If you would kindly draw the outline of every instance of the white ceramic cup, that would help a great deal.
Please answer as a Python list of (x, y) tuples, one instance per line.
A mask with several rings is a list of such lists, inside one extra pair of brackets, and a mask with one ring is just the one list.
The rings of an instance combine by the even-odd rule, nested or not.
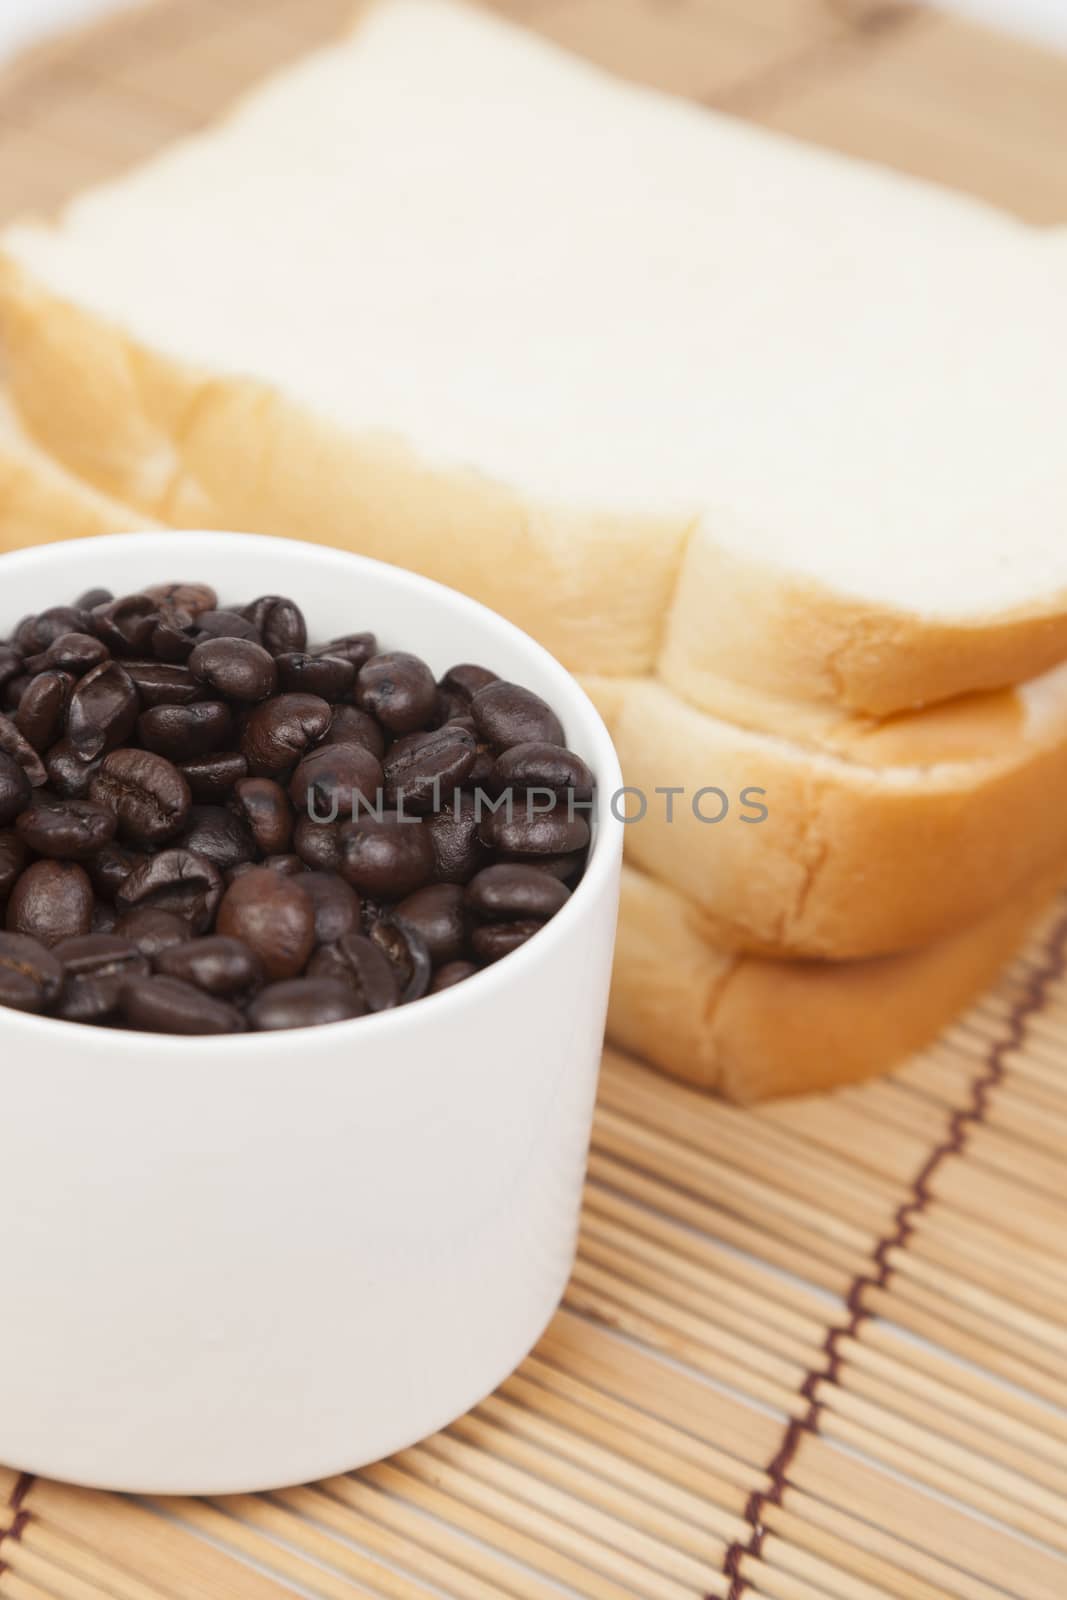
[(224, 1493), (291, 1484), (351, 1469), (403, 1447), (448, 1423), (491, 1391), (529, 1351), (556, 1307), (571, 1267), (603, 1031), (617, 901), (622, 829), (608, 802), (622, 781), (610, 735), (577, 682), (531, 638), (474, 601), (398, 568), (311, 545), (245, 535), (152, 532), (49, 545), (0, 557), (0, 636), (23, 616), (102, 584), (121, 594), (161, 580), (207, 580), (231, 601), (284, 592), (302, 605), (316, 640), (371, 627), (386, 646), (416, 651), (438, 672), (460, 659), (478, 661), (538, 692), (558, 710), (570, 745), (592, 765), (599, 783), (590, 865), (568, 905), (523, 947), (462, 985), (397, 1011), (300, 1031), (191, 1039), (96, 1029), (0, 1009), (0, 1262), (0, 1461), (19, 1468), (95, 1486), (146, 1492)]

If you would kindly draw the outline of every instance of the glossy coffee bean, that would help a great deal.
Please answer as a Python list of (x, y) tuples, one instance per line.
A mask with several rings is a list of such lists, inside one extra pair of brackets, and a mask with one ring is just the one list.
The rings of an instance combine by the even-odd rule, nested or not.
[(373, 632), (356, 632), (335, 638), (322, 646), (316, 647), (315, 653), (340, 657), (349, 661), (359, 670), (377, 651), (377, 639)]
[(466, 941), (466, 924), (464, 890), (459, 884), (438, 883), (427, 885), (400, 901), (395, 910), (396, 918), (419, 933), (435, 966), (458, 959), (464, 954)]
[(275, 780), (258, 777), (242, 777), (234, 787), (231, 804), (236, 814), (241, 817), (259, 851), (264, 855), (286, 854), (292, 841), (293, 815), (285, 790)]
[(75, 754), (84, 762), (122, 745), (132, 732), (140, 706), (136, 685), (123, 665), (117, 661), (104, 661), (85, 675), (74, 687), (67, 715), (67, 740)]
[(219, 638), (238, 639), (259, 643), (259, 632), (255, 625), (237, 612), (225, 609), (210, 609), (197, 614), (188, 631), (196, 644)]
[(340, 826), (341, 872), (346, 880), (363, 893), (385, 899), (396, 899), (408, 895), (428, 881), (434, 870), (434, 852), (429, 833), (420, 819), (401, 819), (396, 812), (383, 811), (380, 816), (363, 816)]
[(112, 812), (90, 801), (50, 799), (38, 795), (32, 806), (20, 814), (15, 823), (16, 830), (26, 846), (36, 854), (61, 860), (84, 861), (110, 842), (116, 831), (116, 818)]
[(247, 776), (247, 761), (237, 750), (205, 754), (176, 764), (189, 786), (194, 803), (218, 803), (229, 799), (238, 783)]
[(6, 901), (14, 885), (28, 860), (28, 852), (24, 843), (12, 829), (0, 830), (0, 907)]
[(14, 720), (19, 732), (38, 753), (44, 752), (63, 732), (74, 680), (67, 674), (55, 670), (40, 673), (32, 679), (21, 698)]
[(520, 863), (499, 863), (487, 867), (477, 874), (465, 888), (465, 907), (475, 918), (485, 921), (514, 921), (533, 920), (546, 921), (558, 912), (570, 897), (570, 891), (554, 877)]
[(38, 1013), (50, 1009), (58, 998), (63, 980), (63, 968), (52, 952), (35, 939), (18, 934), (2, 933), (0, 937), (0, 1005), (25, 1012)]
[(354, 697), (358, 706), (371, 713), (393, 734), (405, 734), (427, 727), (436, 707), (437, 687), (429, 667), (418, 657), (402, 650), (375, 654), (359, 669)]
[(303, 694), (282, 694), (255, 706), (246, 721), (239, 745), (248, 762), (250, 773), (256, 776), (288, 776), (309, 749), (320, 740), (329, 728), (332, 714), (329, 703), (321, 697)]
[(346, 743), (361, 745), (368, 750), (380, 761), (384, 757), (386, 743), (384, 733), (380, 725), (373, 716), (357, 707), (343, 703), (331, 705), (332, 719), (329, 729), (320, 742), (324, 745)]
[(217, 935), (191, 939), (169, 947), (157, 956), (154, 967), (161, 974), (182, 980), (215, 997), (230, 1000), (244, 999), (262, 987), (266, 979), (264, 968), (256, 954), (242, 940)]
[[(539, 872), (547, 874), (557, 879), (562, 883), (572, 885), (580, 878), (587, 856), (585, 848), (567, 854), (559, 855), (545, 855), (526, 858), (526, 864)], [(523, 857), (510, 857), (505, 853), (497, 858), (504, 862), (512, 860), (522, 861)]]
[(50, 948), (63, 939), (89, 933), (91, 929), (94, 900), (91, 882), (83, 867), (78, 864), (45, 859), (27, 866), (14, 884), (7, 903), (6, 924), (8, 931), (33, 937)]
[(399, 1003), (399, 974), (397, 968), (384, 951), (363, 934), (351, 933), (343, 936), (333, 944), (322, 946), (313, 956), (308, 968), (308, 976), (343, 981), (355, 994), (361, 1011), (374, 1012), (390, 1009)]
[(416, 812), (438, 811), (444, 798), (449, 796), (467, 780), (475, 762), (477, 751), (475, 738), (462, 727), (447, 725), (438, 730), (412, 735), (395, 743), (388, 752), (383, 765), (386, 803)]
[(136, 867), (140, 866), (147, 858), (143, 853), (128, 848), (113, 841), (104, 846), (84, 862), (96, 895), (106, 900), (114, 900), (120, 888)]
[(313, 950), (315, 941), (315, 920), (313, 902), (301, 886), (299, 878), (279, 875), (264, 866), (241, 875), (228, 887), (219, 907), (216, 923), (217, 933), (240, 939), (252, 949), (262, 962), (268, 978), (274, 981), (295, 976), (303, 971)]
[(298, 606), (288, 597), (269, 595), (260, 597), (243, 608), (243, 614), (255, 627), (265, 648), (275, 657), (288, 653), (304, 651), (307, 640), (307, 628), (303, 614)]
[(564, 733), (562, 725), (552, 708), (538, 696), (525, 688), (505, 680), (498, 680), (478, 690), (471, 699), (471, 711), (478, 733), (498, 752), (519, 744), (534, 742), (564, 745)]
[(474, 954), (484, 963), (491, 964), (509, 954), (526, 942), (544, 925), (541, 921), (523, 920), (505, 923), (489, 923), (476, 927), (472, 932), (471, 943)]
[(141, 706), (146, 709), (161, 705), (186, 705), (198, 700), (203, 695), (203, 686), (187, 665), (165, 661), (130, 659), (123, 662), (124, 669), (136, 687)]
[(108, 753), (89, 785), (90, 800), (112, 811), (117, 816), (120, 832), (135, 845), (161, 843), (175, 837), (184, 827), (191, 803), (188, 784), (171, 761), (150, 751), (125, 748)]
[(560, 746), (538, 742), (530, 742), (512, 746), (497, 757), (492, 768), (491, 785), (496, 794), (508, 789), (518, 794), (531, 790), (551, 792), (561, 797), (572, 796), (575, 803), (590, 801), (596, 784), (591, 769), (578, 755)]
[(409, 1003), (424, 996), (428, 990), (432, 972), (432, 963), (428, 947), (420, 932), (412, 925), (393, 915), (378, 918), (371, 926), (368, 933), (369, 940), (386, 955), (396, 973), (401, 1004)]
[(330, 701), (339, 700), (350, 692), (355, 682), (357, 668), (346, 658), (327, 655), (314, 655), (303, 652), (289, 652), (276, 657), (279, 687), (286, 692), (302, 692), (317, 695)]
[(335, 873), (308, 871), (301, 874), (300, 885), (310, 897), (313, 905), (315, 941), (317, 945), (332, 944), (348, 933), (359, 933), (362, 929), (362, 902), (357, 892)]
[(5, 827), (28, 807), (33, 790), (26, 772), (12, 756), (0, 752), (0, 827)]
[(68, 739), (63, 739), (52, 745), (45, 755), (45, 768), (47, 776), (47, 788), (57, 797), (63, 799), (86, 799), (91, 779), (102, 763), (103, 755), (89, 760), (82, 760), (72, 748)]
[(256, 1031), (273, 1031), (314, 1026), (351, 1019), (361, 1014), (358, 997), (349, 985), (337, 979), (308, 977), (275, 983), (264, 989), (249, 1006), (247, 1014), (249, 1026)]
[(108, 604), (114, 597), (113, 592), (103, 587), (93, 587), (83, 592), (74, 602), (74, 610), (81, 612), (90, 612), (98, 606)]
[(309, 752), (298, 765), (289, 784), (289, 799), (298, 811), (308, 811), (315, 819), (326, 821), (350, 819), (363, 801), (372, 808), (378, 805), (383, 785), (382, 765), (369, 751), (358, 744), (323, 745)]
[(278, 682), (278, 674), (274, 659), (260, 644), (246, 639), (216, 638), (197, 645), (188, 659), (188, 669), (206, 688), (219, 697), (229, 701), (254, 702), (265, 700), (274, 693)]
[(126, 1026), (135, 1030), (194, 1036), (231, 1034), (244, 1031), (246, 1023), (242, 1014), (235, 1006), (206, 994), (191, 984), (169, 976), (150, 976), (130, 979), (121, 991), (121, 1009)]
[(183, 918), (173, 913), (148, 905), (136, 907), (120, 915), (115, 922), (113, 931), (134, 945), (143, 956), (152, 964), (165, 950), (188, 941), (191, 925)]
[(12, 720), (4, 715), (0, 715), (0, 752), (10, 756), (24, 770), (32, 787), (37, 788), (45, 785), (47, 778), (46, 770), (40, 756), (22, 735)]
[(583, 816), (577, 813), (570, 817), (566, 803), (559, 804), (551, 811), (530, 811), (520, 799), (516, 799), (510, 820), (503, 809), (483, 817), (479, 830), (481, 839), (490, 849), (513, 856), (561, 855), (584, 848), (589, 842), (589, 825)]
[(77, 678), (108, 660), (107, 648), (95, 635), (79, 632), (64, 634), (53, 640), (44, 653), (27, 661), (27, 670), (33, 673), (55, 668)]
[(453, 802), (444, 805), (439, 813), (426, 819), (425, 826), (429, 834), (434, 855), (434, 878), (442, 882), (464, 884), (491, 860), (491, 853), (480, 840), (478, 814), (474, 795), (463, 792), (457, 805)]
[(158, 607), (149, 596), (142, 594), (125, 596), (93, 609), (90, 615), (92, 630), (114, 655), (144, 657), (149, 653), (152, 635), (158, 621)]
[(341, 822), (329, 824), (315, 822), (310, 816), (300, 815), (295, 825), (292, 840), (293, 850), (310, 870), (340, 872), (342, 859)]
[(97, 898), (94, 903), (90, 929), (90, 933), (112, 933), (118, 917), (113, 904)]
[(143, 591), (164, 614), (185, 613), (191, 620), (205, 612), (214, 611), (218, 605), (218, 594), (209, 584), (197, 583), (170, 582), (150, 586)]
[(194, 625), (192, 616), (184, 612), (176, 612), (172, 614), (163, 613), (153, 629), (149, 642), (151, 656), (162, 663), (181, 665), (186, 662), (197, 642), (191, 631)]
[(65, 634), (84, 630), (89, 618), (81, 608), (62, 605), (48, 608), (35, 616), (24, 618), (15, 630), (14, 643), (26, 655), (34, 655), (46, 651), (55, 640)]
[(232, 748), (234, 741), (234, 722), (230, 708), (223, 701), (208, 700), (184, 706), (164, 705), (146, 710), (137, 720), (137, 735), (146, 748), (174, 762), (183, 762), (226, 748)]
[(476, 664), (462, 663), (451, 667), (440, 680), (440, 688), (448, 694), (456, 695), (468, 704), (474, 695), (489, 684), (499, 681), (498, 675), (486, 668)]
[(94, 932), (87, 935), (62, 941), (54, 947), (54, 955), (63, 964), (64, 980), (56, 1013), (66, 1020), (87, 1023), (98, 1023), (116, 1015), (123, 986), (130, 978), (147, 976), (150, 970), (149, 962), (130, 941), (114, 934)]
[(203, 933), (213, 924), (221, 902), (224, 886), (221, 872), (214, 862), (187, 849), (170, 848), (148, 857), (127, 876), (116, 892), (116, 902), (121, 914), (138, 908), (164, 911), (183, 918), (192, 933)]
[(428, 993), (435, 994), (453, 987), (476, 974), (479, 969), (475, 963), (465, 960), (458, 960), (445, 963), (434, 971)]
[(11, 645), (0, 643), (0, 692), (16, 678), (25, 674), (25, 669), (22, 654)]
[(256, 854), (256, 846), (251, 833), (243, 819), (229, 808), (215, 805), (194, 805), (190, 808), (186, 826), (176, 842), (178, 846), (210, 860), (223, 872), (236, 865), (253, 860)]
[(23, 673), (6, 681), (1, 698), (4, 713), (10, 716), (14, 716), (23, 694), (32, 680), (28, 674)]

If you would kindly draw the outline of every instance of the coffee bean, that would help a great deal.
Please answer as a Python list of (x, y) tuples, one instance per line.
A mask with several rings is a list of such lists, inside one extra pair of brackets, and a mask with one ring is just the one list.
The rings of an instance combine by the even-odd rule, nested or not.
[(396, 806), (402, 803), (405, 810), (419, 812), (439, 810), (443, 800), (464, 783), (474, 765), (477, 751), (475, 738), (463, 728), (447, 725), (439, 730), (411, 735), (396, 742), (389, 751), (384, 762), (385, 797), (388, 804)]
[(90, 614), (92, 630), (114, 655), (142, 657), (149, 653), (151, 639), (159, 619), (158, 608), (155, 602), (146, 594), (134, 594), (117, 599), (95, 608)]
[(309, 656), (304, 651), (294, 650), (277, 657), (279, 687), (288, 693), (319, 694), (325, 700), (339, 700), (347, 694), (356, 680), (356, 667), (343, 656)]
[(228, 808), (214, 805), (194, 805), (190, 808), (186, 826), (177, 842), (179, 846), (211, 861), (223, 871), (243, 862), (251, 862), (256, 854), (256, 845), (251, 833), (243, 819)]
[(174, 582), (149, 586), (143, 591), (164, 613), (183, 612), (193, 619), (205, 612), (214, 611), (218, 605), (218, 595), (211, 586), (201, 583), (184, 583)]
[(309, 815), (300, 815), (296, 822), (292, 838), (293, 850), (307, 867), (313, 870), (340, 872), (342, 859), (341, 831), (342, 823), (316, 823)]
[(116, 904), (122, 913), (138, 908), (165, 911), (184, 918), (192, 933), (203, 933), (213, 924), (222, 899), (224, 886), (221, 871), (212, 861), (187, 849), (171, 848), (147, 858), (129, 874), (116, 891)]
[[(110, 752), (89, 784), (90, 799), (115, 813), (121, 832), (135, 844), (158, 844), (174, 837), (184, 828), (191, 802), (188, 784), (172, 762), (153, 752), (126, 748)], [(190, 708), (158, 708), (162, 712)]]
[(186, 665), (165, 661), (129, 659), (123, 663), (124, 670), (135, 686), (142, 706), (148, 708), (163, 705), (180, 705), (191, 704), (203, 695), (202, 684)]
[(13, 830), (0, 831), (0, 906), (6, 901), (19, 875), (26, 864), (28, 852), (24, 843)]
[(23, 657), (11, 644), (0, 644), (0, 690), (4, 689), (10, 683), (25, 673)]
[(191, 673), (218, 695), (230, 700), (253, 702), (265, 700), (275, 692), (278, 675), (273, 657), (259, 644), (247, 639), (217, 638), (198, 645), (188, 659), (188, 667)]
[(357, 707), (342, 702), (331, 706), (332, 719), (329, 729), (320, 742), (324, 745), (348, 743), (360, 745), (367, 749), (380, 761), (385, 754), (385, 738), (383, 730), (373, 716)]
[(152, 657), (163, 663), (182, 664), (186, 662), (197, 642), (192, 635), (193, 619), (188, 613), (176, 612), (172, 615), (163, 614), (153, 629), (149, 643)]
[[(584, 867), (587, 853), (583, 848), (569, 854), (555, 856), (549, 855), (526, 858), (525, 864), (537, 871), (551, 876), (566, 884), (571, 884), (579, 878)], [(503, 855), (499, 859), (506, 862), (514, 859), (523, 860)]]
[(401, 1004), (409, 1003), (425, 995), (428, 990), (432, 971), (431, 957), (425, 941), (417, 929), (396, 915), (378, 918), (367, 933), (371, 942), (386, 955), (397, 975)]
[(52, 952), (63, 965), (64, 979), (57, 1013), (66, 1020), (87, 1023), (98, 1023), (112, 1017), (118, 1010), (121, 990), (127, 979), (149, 975), (149, 962), (128, 939), (108, 933), (93, 932), (87, 935), (61, 941)]
[(241, 639), (259, 643), (259, 631), (253, 623), (238, 613), (230, 610), (205, 610), (195, 616), (193, 624), (188, 630), (195, 644), (218, 638)]
[(112, 812), (90, 801), (51, 799), (39, 795), (32, 806), (20, 814), (15, 823), (16, 831), (29, 849), (40, 855), (61, 860), (85, 860), (109, 843), (116, 831), (116, 818)]
[(306, 870), (305, 863), (294, 853), (271, 854), (263, 858), (262, 865), (285, 876), (300, 876), (302, 884)]
[(466, 941), (466, 923), (463, 888), (457, 884), (439, 883), (425, 886), (402, 900), (396, 907), (396, 918), (419, 933), (435, 966), (458, 959), (464, 954)]
[(39, 674), (32, 679), (21, 698), (15, 717), (16, 727), (29, 744), (40, 754), (62, 734), (74, 681), (67, 673), (51, 670)]
[(24, 655), (30, 656), (45, 651), (58, 638), (67, 633), (85, 631), (88, 618), (86, 613), (78, 607), (57, 606), (49, 608), (37, 615), (25, 618), (17, 626), (14, 636), (14, 643)]
[(456, 695), (469, 704), (474, 694), (491, 683), (499, 681), (498, 675), (483, 666), (463, 662), (452, 667), (440, 679), (440, 688), (447, 693)]
[(74, 601), (74, 610), (81, 612), (90, 612), (98, 606), (108, 604), (114, 597), (111, 591), (102, 587), (96, 587), (88, 589)]
[(113, 905), (98, 898), (94, 902), (90, 928), (90, 933), (113, 933), (117, 918), (117, 914)]
[(50, 948), (63, 939), (89, 933), (91, 928), (94, 899), (91, 883), (85, 870), (78, 864), (45, 859), (35, 862), (25, 868), (14, 885), (7, 903), (6, 924), (8, 931), (35, 938)]
[(148, 905), (136, 907), (126, 912), (117, 919), (113, 931), (133, 944), (149, 962), (154, 962), (166, 949), (188, 941), (191, 925), (183, 918), (171, 912)]
[(300, 885), (311, 898), (314, 914), (315, 940), (320, 945), (333, 943), (349, 932), (359, 933), (362, 927), (362, 905), (358, 893), (335, 873), (308, 871), (301, 874)]
[(58, 998), (63, 980), (63, 968), (52, 952), (34, 938), (12, 933), (2, 933), (0, 937), (0, 1005), (25, 1012), (38, 1013), (49, 1009)]
[(297, 767), (289, 786), (289, 797), (298, 811), (307, 811), (316, 819), (326, 821), (351, 817), (362, 799), (372, 809), (378, 804), (383, 782), (382, 766), (372, 754), (360, 745), (343, 744), (321, 746), (308, 753)]
[(361, 1014), (357, 996), (349, 985), (337, 979), (307, 977), (276, 983), (263, 990), (249, 1006), (247, 1015), (250, 1026), (256, 1031), (272, 1031), (306, 1027), (347, 1020)]
[(570, 897), (570, 891), (554, 877), (519, 863), (499, 863), (485, 868), (472, 879), (465, 890), (465, 906), (476, 918), (487, 921), (547, 920), (558, 912)]
[(71, 747), (69, 740), (63, 739), (52, 745), (45, 756), (45, 766), (47, 777), (47, 788), (61, 799), (86, 799), (91, 779), (102, 763), (102, 755), (84, 762)]
[(419, 819), (401, 819), (397, 812), (383, 811), (380, 816), (363, 816), (340, 825), (340, 839), (342, 856), (340, 872), (354, 887), (369, 895), (390, 899), (406, 896), (429, 880), (434, 870), (434, 851), (428, 830)]
[(241, 1012), (228, 1002), (211, 997), (191, 984), (169, 976), (133, 978), (124, 985), (121, 995), (121, 1008), (126, 1025), (132, 1029), (193, 1036), (230, 1034), (244, 1031), (246, 1024)]
[(12, 756), (0, 752), (0, 826), (6, 826), (29, 805), (32, 790), (28, 775)]
[(577, 814), (570, 816), (566, 804), (560, 803), (551, 811), (530, 811), (521, 798), (516, 800), (510, 820), (505, 809), (483, 816), (479, 831), (481, 838), (486, 847), (511, 856), (561, 855), (585, 847), (589, 841), (589, 827), (584, 817)]
[(309, 977), (343, 981), (356, 995), (361, 1011), (375, 1012), (390, 1009), (399, 1003), (399, 975), (396, 967), (383, 950), (361, 933), (344, 934), (335, 944), (322, 946), (312, 958), (308, 968)]
[(249, 831), (257, 849), (264, 855), (283, 854), (288, 852), (292, 837), (293, 817), (285, 791), (278, 783), (269, 778), (243, 777), (234, 786), (232, 806), (236, 814), (240, 816)]
[(541, 742), (530, 742), (515, 745), (502, 752), (495, 760), (490, 783), (497, 794), (510, 788), (517, 795), (532, 790), (550, 791), (560, 797), (572, 796), (575, 803), (586, 802), (592, 798), (595, 785), (593, 774), (587, 764), (576, 754), (559, 746)]
[(244, 616), (253, 624), (261, 638), (263, 646), (275, 657), (288, 653), (304, 651), (307, 640), (307, 629), (303, 614), (298, 606), (288, 597), (270, 595), (260, 597), (244, 607)]
[(359, 670), (377, 651), (377, 639), (373, 632), (358, 632), (337, 637), (325, 645), (316, 648), (314, 653), (340, 657), (349, 661)]
[(464, 960), (457, 960), (445, 964), (435, 971), (430, 983), (429, 994), (438, 993), (452, 987), (477, 973), (478, 967), (472, 962)]
[(96, 895), (106, 900), (113, 900), (123, 884), (135, 868), (143, 864), (147, 857), (142, 853), (125, 847), (111, 841), (84, 862)]
[(330, 726), (331, 712), (328, 702), (317, 696), (302, 694), (282, 694), (255, 706), (245, 724), (240, 747), (248, 762), (250, 772), (257, 776), (288, 776), (309, 748), (320, 740)]
[(563, 726), (551, 707), (537, 695), (520, 686), (505, 680), (498, 680), (478, 690), (471, 699), (471, 710), (478, 733), (498, 752), (519, 744), (533, 742), (564, 745)]
[(428, 666), (418, 657), (402, 650), (375, 654), (360, 668), (357, 679), (355, 697), (358, 706), (371, 713), (393, 734), (411, 733), (428, 725), (436, 705), (437, 687)]
[(99, 639), (88, 633), (74, 632), (64, 634), (53, 640), (43, 655), (32, 658), (27, 663), (27, 669), (32, 673), (50, 669), (56, 669), (79, 678), (108, 659), (107, 648)]
[(475, 928), (472, 933), (471, 942), (475, 955), (485, 963), (493, 963), (516, 950), (543, 926), (541, 921), (523, 920), (505, 923), (488, 923)]
[(464, 884), (491, 860), (490, 850), (480, 840), (478, 812), (474, 795), (463, 792), (457, 805), (454, 801), (444, 805), (439, 813), (428, 818), (425, 823), (434, 854), (434, 877), (441, 882)]
[(243, 940), (258, 956), (271, 980), (293, 977), (303, 970), (314, 947), (314, 908), (310, 897), (303, 889), (298, 878), (284, 877), (264, 867), (245, 873), (228, 887), (220, 905), (215, 926), (219, 933)]
[(263, 986), (266, 976), (261, 962), (249, 946), (239, 939), (217, 935), (193, 939), (169, 947), (158, 955), (154, 964), (159, 973), (187, 982), (206, 993), (222, 999), (244, 999)]
[(179, 769), (189, 786), (193, 801), (199, 803), (216, 803), (228, 799), (237, 785), (247, 774), (247, 763), (243, 755), (236, 751), (203, 754), (190, 760), (177, 763)]
[(22, 674), (8, 680), (4, 687), (2, 694), (3, 711), (11, 717), (17, 710), (23, 694), (33, 679), (27, 674)]
[(234, 732), (233, 718), (229, 707), (223, 701), (209, 700), (185, 706), (175, 705), (161, 705), (145, 711), (137, 720), (137, 735), (148, 750), (175, 762), (184, 762), (232, 745)]

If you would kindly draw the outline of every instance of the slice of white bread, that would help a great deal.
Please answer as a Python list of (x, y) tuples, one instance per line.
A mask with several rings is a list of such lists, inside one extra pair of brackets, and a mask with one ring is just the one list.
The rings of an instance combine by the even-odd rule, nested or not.
[(632, 868), (625, 868), (608, 1026), (611, 1041), (676, 1077), (742, 1102), (830, 1088), (885, 1072), (929, 1041), (988, 986), (1015, 952), (1056, 887), (1053, 879), (1031, 887), (991, 916), (952, 937), (917, 951), (852, 963), (791, 962), (732, 954), (716, 947), (700, 917), (683, 897)]
[(701, 707), (715, 679), (880, 714), (1035, 676), (1067, 655), (1067, 521), (1061, 426), (1067, 411), (1064, 260), (1052, 239), (977, 204), (617, 81), (498, 20), (444, 0), (383, 0), (364, 14), (353, 35), (258, 90), (222, 125), (71, 205), (60, 225), (9, 231), (1, 310), (19, 411), (56, 456), (102, 490), (170, 523), (254, 528), (330, 542), (402, 562), (475, 594), (527, 627), (576, 671), (659, 676)]

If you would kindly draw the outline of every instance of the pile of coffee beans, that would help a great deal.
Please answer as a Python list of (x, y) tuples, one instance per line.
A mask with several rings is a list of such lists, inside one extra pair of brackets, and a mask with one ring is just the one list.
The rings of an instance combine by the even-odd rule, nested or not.
[(585, 866), (594, 775), (566, 745), (558, 716), (540, 697), (478, 665), (458, 664), (437, 680), (419, 656), (379, 648), (374, 633), (356, 632), (311, 647), (301, 608), (281, 595), (224, 608), (206, 583), (165, 583), (117, 598), (102, 589), (24, 619), (0, 649), (0, 894), (6, 932), (0, 934), (0, 1004), (78, 1022), (188, 1035), (278, 1029), (338, 1021), (404, 1004), (456, 984), (522, 945), (564, 905)]

